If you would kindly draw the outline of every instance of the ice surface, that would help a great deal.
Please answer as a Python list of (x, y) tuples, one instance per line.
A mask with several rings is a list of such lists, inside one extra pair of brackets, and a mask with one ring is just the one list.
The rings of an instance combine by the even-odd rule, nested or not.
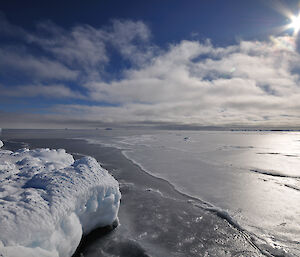
[(87, 157), (74, 161), (73, 157), (62, 149), (55, 150), (45, 149), (28, 150), (24, 148), (15, 152), (0, 150), (0, 256), (10, 257), (27, 256), (71, 256), (77, 248), (82, 236), (95, 228), (112, 224), (117, 218), (120, 200), (119, 183), (104, 169), (100, 166), (94, 158)]
[(234, 132), (228, 131), (163, 131), (141, 132), (137, 131), (136, 136), (132, 133), (127, 135), (117, 134), (115, 136), (88, 138), (88, 142), (101, 144), (119, 148), (127, 158), (147, 172), (157, 177), (165, 179), (182, 192), (202, 200), (214, 206), (210, 211), (216, 212), (218, 216), (226, 219), (230, 223), (242, 228), (267, 245), (271, 245), (275, 250), (282, 248), (293, 256), (300, 256), (299, 238), (300, 232), (299, 227), (300, 217), (297, 212), (300, 208), (299, 190), (300, 186), (300, 132), (248, 132), (238, 131)]

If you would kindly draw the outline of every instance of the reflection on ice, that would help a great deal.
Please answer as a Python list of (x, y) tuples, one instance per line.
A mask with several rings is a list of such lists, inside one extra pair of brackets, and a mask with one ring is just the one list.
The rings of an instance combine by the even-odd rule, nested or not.
[(139, 189), (134, 186), (132, 187), (126, 187), (125, 193), (121, 186), (122, 196), (122, 202), (126, 203), (121, 207), (119, 216), (121, 225), (114, 231), (101, 240), (97, 240), (94, 244), (89, 245), (83, 252), (83, 256), (87, 257), (106, 256), (120, 256), (124, 257), (141, 256), (177, 256), (181, 257), (192, 256), (250, 256), (262, 256), (259, 250), (254, 247), (250, 240), (246, 239), (247, 235), (240, 232), (230, 225), (225, 219), (221, 219), (200, 207), (195, 206), (194, 201), (164, 197), (164, 194), (159, 194), (154, 190), (147, 190)]
[(238, 222), (241, 226), (263, 240), (272, 241), (276, 249), (283, 247), (292, 254), (300, 256), (300, 248), (294, 241), (300, 241), (300, 232), (299, 227), (300, 219), (295, 210), (300, 210), (300, 197), (298, 189), (300, 188), (300, 133), (296, 132), (225, 132), (202, 131), (192, 132), (168, 132), (161, 131), (150, 133), (146, 135), (115, 137), (109, 139), (97, 138), (98, 142), (114, 145), (123, 150), (124, 155), (145, 170), (158, 177), (164, 178), (172, 183), (181, 191), (201, 199), (228, 212), (232, 218)]
[[(73, 138), (87, 138), (91, 142), (122, 149), (124, 156), (133, 161), (127, 168), (128, 162), (116, 157), (117, 150), (110, 150), (112, 155), (102, 153), (94, 144), (84, 150), (90, 151), (111, 166), (107, 167), (122, 184), (121, 189), (123, 196), (120, 218), (121, 225), (113, 232), (105, 236), (105, 240), (97, 241), (83, 252), (84, 256), (192, 256), (204, 256), (208, 253), (212, 256), (259, 256), (260, 252), (254, 252), (252, 238), (255, 238), (254, 245), (258, 245), (263, 251), (279, 256), (300, 256), (299, 242), (300, 230), (300, 218), (297, 212), (300, 208), (300, 173), (300, 132), (264, 132), (164, 131), (121, 130), (115, 129), (111, 131), (75, 132)], [(139, 185), (140, 173), (135, 171), (137, 165), (149, 173), (168, 181), (180, 191), (204, 201), (209, 206), (219, 207), (218, 215), (224, 214), (222, 219), (208, 210), (196, 206), (194, 200), (188, 201), (170, 196), (163, 190), (160, 180), (151, 181), (150, 176)], [(246, 234), (237, 233), (236, 224), (228, 222), (230, 218), (246, 230)], [(251, 235), (251, 241), (245, 240), (245, 235)], [(64, 131), (55, 133), (55, 137)], [(80, 147), (76, 152), (84, 151)]]

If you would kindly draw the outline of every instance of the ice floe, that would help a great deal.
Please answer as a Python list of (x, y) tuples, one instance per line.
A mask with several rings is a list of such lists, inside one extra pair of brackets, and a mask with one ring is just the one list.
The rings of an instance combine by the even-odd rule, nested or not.
[(74, 253), (83, 235), (98, 227), (110, 225), (117, 219), (120, 200), (119, 184), (106, 170), (102, 168), (94, 158), (87, 157), (74, 161), (73, 156), (69, 154), (63, 149), (54, 150), (46, 149), (40, 149), (30, 150), (25, 148), (14, 152), (0, 149), (0, 256), (8, 257), (29, 256), (46, 256), (69, 257)]

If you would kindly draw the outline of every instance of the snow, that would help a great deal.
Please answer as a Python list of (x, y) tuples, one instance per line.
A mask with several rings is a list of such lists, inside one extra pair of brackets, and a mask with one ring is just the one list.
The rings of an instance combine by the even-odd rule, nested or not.
[(0, 149), (0, 256), (8, 257), (29, 256), (69, 257), (74, 253), (81, 239), (82, 234), (86, 234), (97, 227), (111, 225), (117, 218), (120, 200), (119, 183), (91, 157), (87, 157), (74, 161), (73, 156), (69, 154), (63, 149), (54, 150), (46, 149), (29, 150), (24, 148), (14, 152)]

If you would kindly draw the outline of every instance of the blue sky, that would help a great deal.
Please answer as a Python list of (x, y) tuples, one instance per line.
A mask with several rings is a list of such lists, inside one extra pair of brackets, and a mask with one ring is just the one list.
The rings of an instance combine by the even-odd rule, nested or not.
[(151, 123), (210, 126), (264, 126), (297, 127), (300, 123), (298, 99), (300, 95), (299, 82), (299, 69), (298, 36), (293, 28), (288, 28), (292, 15), (298, 15), (299, 1), (277, 1), (273, 0), (231, 1), (212, 0), (194, 1), (114, 1), (13, 1), (0, 2), (0, 127), (91, 127), (104, 123), (147, 124)]
[[(205, 39), (209, 38), (218, 44), (222, 45), (230, 43), (235, 43), (236, 37), (241, 37), (244, 39), (263, 38), (269, 35), (273, 28), (286, 22), (286, 17), (276, 10), (277, 6), (276, 1), (267, 1), (258, 0), (248, 1), (228, 0), (224, 1), (216, 0), (205, 0), (201, 1), (195, 0), (186, 1), (170, 0), (161, 1), (157, 0), (147, 1), (118, 1), (114, 0), (110, 1), (105, 0), (75, 1), (35, 1), (16, 1), (14, 0), (1, 3), (1, 9), (12, 24), (21, 26), (26, 29), (31, 30), (35, 28), (36, 23), (45, 20), (51, 20), (57, 24), (65, 28), (69, 28), (77, 24), (88, 24), (95, 27), (101, 27), (107, 25), (111, 19), (126, 19), (136, 21), (140, 20), (148, 25), (153, 33), (154, 44), (165, 45), (185, 39), (188, 39), (193, 33), (197, 33), (200, 39)], [(292, 0), (288, 1), (282, 1), (283, 5), (293, 11), (297, 11), (298, 1)]]

